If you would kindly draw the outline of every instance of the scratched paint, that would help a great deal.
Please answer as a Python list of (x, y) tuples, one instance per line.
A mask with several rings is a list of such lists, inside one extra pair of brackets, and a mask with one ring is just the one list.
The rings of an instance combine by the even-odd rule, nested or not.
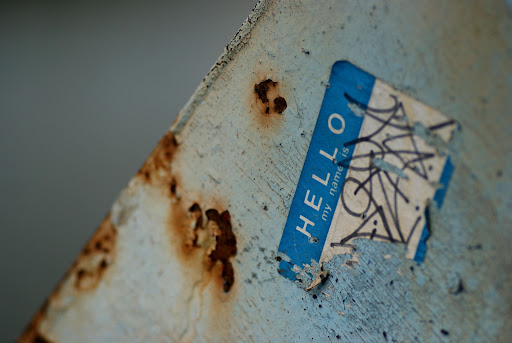
[[(510, 313), (512, 277), (510, 192), (512, 160), (508, 143), (512, 124), (511, 49), (512, 25), (509, 9), (503, 1), (431, 1), (427, 2), (285, 1), (265, 1), (258, 5), (182, 111), (171, 129), (174, 139), (159, 147), (152, 156), (155, 168), (145, 168), (130, 181), (110, 210), (110, 221), (116, 233), (114, 254), (100, 253), (108, 257), (109, 267), (85, 290), (75, 288), (74, 274), (68, 274), (34, 319), (27, 334), (19, 341), (78, 342), (247, 342), (275, 341), (292, 342), (453, 342), (509, 342), (511, 335)], [(341, 60), (349, 61), (388, 85), (456, 121), (462, 129), (455, 133), (450, 145), (450, 157), (455, 168), (441, 208), (428, 206), (430, 235), (424, 262), (420, 265), (406, 257), (406, 245), (365, 239), (353, 240), (352, 255), (337, 255), (321, 266), (313, 264), (303, 271), (296, 283), (278, 275), (279, 262), (286, 258), (277, 251), (329, 80), (332, 64)], [(218, 223), (206, 212), (212, 208), (220, 215), (228, 210), (231, 231), (236, 238), (236, 254), (232, 244), (209, 269)], [(254, 87), (266, 79), (278, 83), (278, 95), (287, 101), (283, 113), (262, 113)], [(224, 287), (223, 260), (232, 264), (234, 280), (227, 293)], [(185, 242), (193, 242), (196, 233), (200, 247), (182, 249)], [(305, 290), (321, 274), (320, 281), (314, 289)], [(419, 136), (426, 133), (424, 125), (414, 129)]]

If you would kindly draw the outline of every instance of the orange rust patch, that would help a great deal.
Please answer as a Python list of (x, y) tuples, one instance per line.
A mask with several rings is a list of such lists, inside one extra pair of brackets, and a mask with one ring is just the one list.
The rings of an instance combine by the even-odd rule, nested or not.
[[(198, 272), (208, 272), (210, 277), (217, 279), (225, 293), (229, 292), (235, 281), (234, 269), (229, 259), (236, 254), (236, 238), (232, 230), (229, 211), (225, 211), (221, 213), (214, 209), (210, 209), (204, 212), (198, 202), (187, 205), (183, 204), (179, 194), (179, 185), (178, 180), (171, 170), (171, 164), (178, 147), (175, 136), (169, 131), (160, 141), (137, 174), (138, 177), (156, 187), (167, 188), (171, 201), (171, 212), (169, 225), (171, 232), (172, 242), (178, 258), (182, 264), (198, 268)], [(85, 271), (78, 269), (77, 282), (88, 275)], [(270, 81), (272, 88), (278, 84)], [(274, 94), (266, 90), (265, 94)]]
[[(170, 199), (171, 206), (169, 220), (169, 226), (172, 231), (173, 254), (187, 268), (200, 274), (205, 288), (211, 284), (210, 290), (216, 307), (225, 314), (229, 309), (226, 305), (234, 292), (235, 270), (230, 260), (236, 253), (236, 238), (232, 230), (230, 212), (211, 209), (204, 211), (198, 203), (186, 203), (181, 198), (180, 180), (171, 170), (172, 161), (177, 151), (178, 145), (173, 134), (168, 132), (161, 140), (138, 172), (136, 178), (143, 183), (163, 190)], [(96, 231), (50, 297), (33, 318), (18, 342), (51, 342), (41, 330), (43, 322), (51, 311), (53, 306), (58, 306), (60, 294), (64, 292), (84, 292), (94, 290), (103, 278), (114, 261), (116, 254), (116, 243), (118, 232), (112, 222), (109, 213)]]
[(48, 307), (48, 300), (46, 300), (39, 310), (25, 329), (23, 333), (19, 338), (17, 342), (20, 343), (51, 343), (53, 342), (46, 338), (43, 334), (39, 332), (40, 325), (46, 314)]
[(34, 337), (33, 343), (51, 343), (53, 342), (43, 336), (39, 333)]
[(287, 103), (284, 97), (279, 94), (279, 84), (270, 79), (266, 79), (254, 85), (254, 92), (256, 96), (256, 102), (259, 110), (261, 114), (266, 115), (275, 113), (282, 114), (287, 107)]
[(177, 180), (173, 177), (172, 177), (170, 182), (169, 189), (170, 193), (172, 197), (176, 197), (177, 195)]
[(267, 94), (271, 88), (275, 88), (277, 86), (277, 82), (274, 82), (270, 79), (266, 79), (268, 80), (263, 81), (253, 87), (258, 97), (262, 103), (264, 103), (268, 104), (269, 100)]
[(210, 209), (204, 212), (197, 202), (189, 206), (184, 206), (179, 199), (171, 203), (172, 206), (169, 225), (174, 250), (181, 263), (189, 268), (194, 269), (203, 276), (206, 283), (211, 279), (221, 286), (224, 292), (229, 292), (235, 281), (235, 272), (230, 260), (237, 253), (236, 238), (232, 230), (230, 213), (226, 210), (221, 213), (215, 209)]
[(173, 181), (175, 190), (175, 181), (169, 179), (170, 166), (178, 145), (174, 135), (168, 131), (159, 142), (151, 154), (140, 169), (137, 174), (143, 180), (147, 182), (160, 182), (164, 181), (170, 184), (172, 193)]
[(231, 288), (234, 282), (234, 269), (230, 261), (230, 258), (235, 256), (237, 251), (236, 242), (236, 238), (232, 230), (231, 219), (229, 212), (225, 211), (220, 214), (217, 210), (211, 209), (205, 212), (209, 221), (215, 222), (218, 228), (216, 236), (216, 243), (214, 249), (208, 256), (210, 260), (214, 263), (220, 262), (222, 266), (222, 271), (221, 275), (223, 282), (223, 290), (227, 293)]
[(81, 253), (60, 281), (51, 294), (33, 317), (18, 340), (17, 343), (54, 343), (40, 331), (42, 321), (46, 318), (49, 307), (57, 300), (67, 281), (75, 277), (74, 288), (80, 291), (90, 290), (98, 285), (108, 266), (112, 264), (115, 254), (115, 246), (117, 235), (117, 231), (113, 224), (109, 213), (102, 222), (96, 231), (83, 249)]
[(107, 268), (112, 264), (115, 256), (115, 246), (117, 235), (117, 231), (113, 224), (109, 214), (103, 221), (84, 248), (73, 266), (73, 273), (75, 277), (74, 285), (77, 290), (84, 291), (94, 289), (98, 284)]
[(201, 208), (198, 203), (194, 203), (188, 210), (195, 223), (191, 231), (192, 240), (191, 241), (191, 246), (197, 246), (198, 236), (198, 231), (199, 229), (203, 229), (203, 216)]
[(178, 251), (178, 257), (184, 262), (190, 259), (195, 253), (200, 246), (198, 243), (199, 231), (203, 229), (202, 223), (203, 221), (203, 214), (199, 204), (194, 204), (187, 210), (182, 209), (180, 202), (172, 204), (173, 207), (170, 225), (172, 229), (172, 236), (175, 243), (175, 247)]

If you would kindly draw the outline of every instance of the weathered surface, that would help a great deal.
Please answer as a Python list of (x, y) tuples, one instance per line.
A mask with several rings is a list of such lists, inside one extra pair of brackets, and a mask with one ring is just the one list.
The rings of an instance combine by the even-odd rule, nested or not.
[(78, 257), (55, 290), (45, 302), (41, 308), (31, 321), (18, 341), (23, 342), (36, 342), (41, 343), (46, 342), (50, 343), (55, 341), (48, 338), (48, 335), (44, 333), (43, 324), (52, 314), (52, 312), (58, 310), (60, 306), (66, 306), (66, 302), (71, 300), (78, 295), (95, 289), (108, 270), (110, 265), (115, 262), (115, 255), (117, 235), (117, 230), (111, 220), (109, 213), (87, 243)]
[[(272, 1), (260, 3), (181, 113), (179, 118), (113, 206), (110, 215), (33, 322), (20, 342), (144, 342), (195, 341), (199, 342), (254, 341), (322, 342), (443, 341), (510, 341), (511, 335), (512, 275), (510, 194), (512, 162), (510, 146), (512, 98), (512, 19), (505, 1), (430, 2)], [(279, 275), (277, 248), (334, 61), (348, 60), (396, 88), (456, 120), (463, 129), (455, 134), (451, 147), (455, 169), (442, 210), (432, 209), (430, 246), (424, 263), (419, 265), (405, 258), (402, 245), (356, 240), (357, 263), (343, 264), (350, 256), (337, 256), (324, 266), (328, 273), (324, 281), (309, 292)], [(280, 86), (275, 95), (254, 88), (264, 82), (268, 89)], [(277, 113), (281, 96), (287, 103), (281, 115)]]

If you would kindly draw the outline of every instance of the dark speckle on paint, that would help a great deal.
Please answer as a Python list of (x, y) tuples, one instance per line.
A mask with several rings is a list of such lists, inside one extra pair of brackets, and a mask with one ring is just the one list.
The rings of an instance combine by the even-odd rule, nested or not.
[(476, 245), (472, 245), (468, 246), (468, 250), (482, 250), (483, 247), (482, 244), (474, 244)]
[(459, 295), (459, 294), (464, 292), (465, 289), (464, 286), (462, 279), (459, 279), (459, 281), (457, 287), (453, 293), (455, 295)]

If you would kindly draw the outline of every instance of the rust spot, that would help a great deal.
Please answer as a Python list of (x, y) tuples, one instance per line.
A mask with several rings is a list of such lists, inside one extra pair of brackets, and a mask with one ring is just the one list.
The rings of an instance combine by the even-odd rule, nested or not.
[(208, 220), (215, 222), (218, 228), (218, 232), (216, 236), (216, 242), (214, 250), (209, 255), (210, 260), (215, 264), (218, 260), (222, 265), (222, 270), (223, 290), (227, 293), (231, 288), (234, 282), (234, 270), (230, 260), (231, 257), (235, 256), (237, 251), (236, 244), (236, 238), (232, 230), (231, 219), (229, 212), (225, 211), (220, 214), (217, 210), (211, 209), (205, 212)]
[(192, 230), (192, 246), (197, 246), (198, 234), (198, 230), (203, 228), (203, 216), (201, 208), (198, 203), (194, 203), (189, 209), (189, 213), (190, 212), (192, 217), (195, 222), (194, 226)]
[(203, 276), (206, 284), (213, 278), (216, 282), (225, 293), (230, 291), (235, 281), (235, 271), (230, 260), (236, 253), (236, 238), (233, 232), (229, 211), (220, 212), (214, 208), (204, 211), (198, 203), (185, 206), (179, 198), (176, 202), (171, 201), (172, 210), (169, 219), (171, 241), (173, 245), (173, 250), (177, 252), (177, 256), (181, 263), (189, 268), (194, 269)]
[[(169, 131), (160, 141), (138, 172), (136, 178), (140, 182), (162, 190), (164, 195), (170, 199), (168, 223), (171, 234), (172, 253), (182, 263), (183, 267), (192, 271), (191, 275), (202, 280), (202, 290), (207, 288), (215, 297), (211, 299), (216, 310), (227, 313), (231, 300), (236, 293), (235, 280), (235, 271), (231, 259), (237, 252), (235, 236), (232, 229), (231, 217), (228, 211), (219, 211), (220, 206), (216, 204), (206, 207), (199, 201), (185, 201), (180, 185), (180, 178), (170, 169), (178, 147), (175, 137)], [(53, 310), (49, 312), (48, 307), (58, 306), (60, 294), (68, 292), (84, 292), (93, 291), (108, 272), (116, 256), (116, 244), (118, 232), (112, 222), (109, 214), (85, 246), (78, 257), (47, 301), (33, 318), (26, 330), (20, 338), (18, 342), (50, 342), (44, 332), (42, 323)], [(222, 325), (215, 320), (215, 325), (230, 326), (223, 320)], [(211, 208), (205, 212), (203, 208)]]
[(108, 215), (103, 221), (84, 248), (72, 268), (72, 274), (74, 274), (74, 286), (77, 290), (86, 291), (93, 289), (97, 286), (107, 268), (113, 261), (115, 254), (115, 243), (117, 235), (117, 231)]
[(282, 114), (287, 107), (287, 103), (285, 99), (283, 97), (279, 97), (275, 99), (274, 98), (275, 110), (277, 113)]
[[(179, 184), (176, 176), (171, 169), (172, 160), (176, 152), (178, 145), (173, 134), (169, 132), (162, 139), (141, 168), (138, 174), (145, 181), (151, 182), (153, 186), (168, 189), (172, 209), (170, 217), (171, 239), (178, 256), (184, 265), (191, 266), (196, 265), (201, 272), (207, 271), (212, 277), (218, 276), (225, 293), (229, 292), (233, 285), (235, 279), (233, 266), (229, 259), (236, 254), (236, 239), (231, 226), (231, 218), (228, 211), (220, 213), (215, 209), (210, 209), (205, 212), (197, 202), (186, 205), (178, 193)], [(275, 87), (277, 82), (269, 81), (262, 84), (258, 89), (259, 94), (263, 97), (268, 93), (268, 87)], [(267, 97), (266, 102), (270, 102)]]
[[(109, 213), (85, 246), (80, 254), (49, 297), (34, 316), (18, 340), (19, 343), (52, 342), (41, 331), (41, 323), (46, 317), (50, 306), (58, 299), (60, 294), (68, 289), (81, 292), (94, 290), (114, 261), (116, 251), (115, 247), (117, 236), (117, 230), (111, 220)], [(159, 142), (151, 154), (137, 173), (136, 177), (145, 182), (160, 186), (167, 185), (168, 192), (175, 197), (177, 192), (177, 180), (170, 175), (170, 166), (178, 145), (173, 134), (169, 131)]]
[(254, 85), (254, 92), (256, 96), (256, 101), (261, 113), (267, 115), (273, 113), (277, 113), (282, 114), (287, 107), (287, 103), (285, 99), (279, 94), (279, 84), (271, 79), (267, 79), (257, 84)]
[(277, 86), (277, 82), (275, 82), (269, 79), (265, 80), (254, 86), (254, 90), (256, 93), (259, 99), (262, 103), (269, 103), (269, 100), (267, 94), (271, 88), (275, 88)]
[(17, 342), (20, 343), (48, 342), (52, 342), (46, 338), (43, 334), (39, 332), (40, 325), (42, 321), (46, 315), (48, 307), (48, 300), (46, 300), (27, 326), (22, 334), (19, 338)]
[(171, 182), (169, 187), (171, 195), (174, 197), (176, 196), (177, 188), (177, 182), (175, 178), (172, 178)]
[[(147, 182), (155, 182), (164, 181), (161, 179), (166, 179), (165, 181), (169, 183), (172, 191), (172, 180), (166, 180), (169, 178), (170, 166), (178, 145), (174, 135), (168, 131), (162, 138), (138, 172), (137, 175)], [(175, 182), (174, 184), (174, 192), (175, 190)]]
[(115, 243), (117, 235), (117, 231), (112, 222), (109, 213), (102, 222), (96, 231), (83, 249), (81, 253), (60, 281), (54, 290), (31, 320), (18, 340), (17, 343), (33, 343), (37, 342), (52, 343), (53, 341), (47, 338), (45, 334), (41, 332), (41, 323), (46, 317), (50, 306), (57, 301), (61, 292), (69, 286), (79, 291), (84, 291), (91, 290), (98, 285), (104, 273), (112, 263), (115, 255)]
[(173, 207), (170, 225), (172, 229), (171, 235), (173, 244), (178, 253), (178, 256), (184, 263), (193, 258), (196, 254), (201, 245), (198, 241), (200, 230), (203, 230), (203, 213), (200, 206), (196, 203), (192, 204), (188, 209), (183, 209), (179, 199), (176, 203), (171, 203), (172, 209)]
[(49, 340), (39, 333), (37, 333), (32, 342), (35, 343), (51, 343), (53, 342)]

